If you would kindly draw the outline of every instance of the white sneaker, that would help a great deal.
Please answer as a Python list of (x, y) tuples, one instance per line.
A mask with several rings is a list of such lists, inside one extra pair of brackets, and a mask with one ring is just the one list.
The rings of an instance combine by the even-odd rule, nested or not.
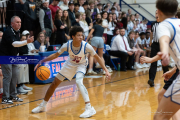
[(141, 64), (142, 68), (147, 68), (148, 66), (148, 64), (147, 66), (145, 62), (144, 64)]
[(84, 112), (84, 114), (83, 112), (80, 116), (80, 118), (88, 118), (94, 115), (95, 113), (96, 115), (96, 109), (95, 111), (94, 107), (92, 107), (88, 109), (87, 107)]
[(151, 63), (147, 63), (148, 67), (152, 66), (151, 65)]
[(90, 75), (97, 75), (97, 73), (92, 70), (88, 70), (87, 74)]
[(99, 63), (96, 63), (95, 69), (96, 68), (102, 68)]
[(24, 90), (31, 91), (34, 89), (30, 87), (27, 87), (24, 83), (22, 86)]
[(158, 68), (160, 66), (162, 66), (161, 61), (162, 60), (158, 60), (157, 64)]
[(134, 69), (142, 69), (142, 66), (140, 64), (136, 63), (134, 66)]
[(28, 91), (23, 89), (23, 86), (22, 86), (18, 88), (17, 89), (17, 93), (20, 94), (28, 94)]
[(103, 69), (103, 75), (107, 74), (106, 73)]
[(112, 73), (114, 71), (110, 68), (108, 68), (109, 73)]
[(47, 105), (43, 106), (42, 102), (40, 105), (32, 110), (32, 113), (37, 113), (44, 112), (46, 110), (46, 106)]

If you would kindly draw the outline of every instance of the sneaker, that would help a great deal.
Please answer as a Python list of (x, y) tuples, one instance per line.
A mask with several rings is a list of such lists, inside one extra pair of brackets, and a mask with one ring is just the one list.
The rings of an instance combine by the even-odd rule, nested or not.
[(90, 75), (97, 75), (97, 73), (92, 70), (88, 70), (87, 74)]
[(137, 63), (137, 64), (134, 65), (134, 68), (137, 69), (142, 69), (142, 66), (141, 65)]
[(31, 91), (34, 89), (30, 87), (27, 87), (24, 83), (23, 86), (22, 86), (24, 90)]
[(2, 99), (2, 103), (0, 104), (13, 104), (12, 100), (6, 99)]
[(99, 69), (97, 68), (102, 68), (99, 64), (98, 62), (95, 67), (95, 68)]
[(103, 75), (107, 74), (106, 73), (103, 69)]
[(24, 90), (22, 85), (21, 87), (17, 88), (17, 93), (20, 94), (24, 94), (22, 95), (27, 94), (28, 94), (28, 90)]
[(158, 68), (160, 66), (162, 66), (161, 61), (162, 60), (158, 60), (157, 64)]
[(112, 73), (114, 71), (110, 68), (108, 68), (109, 73)]
[(44, 112), (46, 110), (46, 106), (47, 105), (43, 106), (42, 102), (40, 105), (32, 110), (32, 113), (37, 113)]
[(94, 107), (92, 107), (88, 109), (87, 107), (85, 110), (85, 112), (80, 115), (80, 118), (88, 118), (95, 114), (96, 114), (96, 109), (95, 111)]
[(11, 100), (14, 102), (23, 102), (23, 99), (20, 98), (16, 96), (17, 97), (12, 98)]

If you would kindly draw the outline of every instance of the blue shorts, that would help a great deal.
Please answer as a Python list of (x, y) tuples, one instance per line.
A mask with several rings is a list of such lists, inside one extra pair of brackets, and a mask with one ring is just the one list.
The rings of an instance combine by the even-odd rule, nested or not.
[(93, 37), (91, 41), (91, 45), (94, 47), (99, 48), (104, 48), (104, 39), (103, 41), (102, 37)]

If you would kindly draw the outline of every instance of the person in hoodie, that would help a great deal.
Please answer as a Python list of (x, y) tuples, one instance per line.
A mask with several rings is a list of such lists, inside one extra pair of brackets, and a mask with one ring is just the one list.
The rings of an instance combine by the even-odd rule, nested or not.
[(33, 36), (33, 31), (35, 30), (36, 26), (37, 13), (36, 4), (34, 1), (35, 0), (27, 0), (24, 4), (25, 19), (24, 21), (25, 25), (25, 29), (29, 31), (31, 36)]
[(42, 0), (42, 7), (39, 12), (39, 19), (41, 30), (41, 31), (45, 33), (46, 37), (49, 37), (50, 39), (52, 32), (54, 32), (53, 25), (53, 23), (51, 11), (48, 7), (49, 5), (49, 0)]

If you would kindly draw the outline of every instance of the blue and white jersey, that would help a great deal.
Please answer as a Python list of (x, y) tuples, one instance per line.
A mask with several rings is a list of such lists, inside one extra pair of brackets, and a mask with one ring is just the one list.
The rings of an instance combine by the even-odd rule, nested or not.
[(69, 54), (69, 58), (68, 56), (67, 62), (75, 65), (83, 64), (86, 65), (88, 64), (88, 59), (86, 55), (88, 54), (84, 52), (86, 52), (86, 48), (87, 42), (82, 41), (81, 44), (81, 46), (79, 51), (76, 55), (75, 53), (77, 52), (73, 51), (72, 46), (72, 41), (73, 40), (69, 41), (67, 45), (68, 47), (67, 46), (67, 51)]
[(156, 34), (159, 40), (162, 36), (166, 36), (170, 37), (171, 40), (169, 44), (169, 49), (170, 47), (169, 52), (170, 54), (174, 60), (176, 65), (177, 65), (178, 69), (180, 69), (180, 19), (173, 18), (169, 18), (160, 23), (157, 29), (157, 33), (156, 31), (157, 34)]

